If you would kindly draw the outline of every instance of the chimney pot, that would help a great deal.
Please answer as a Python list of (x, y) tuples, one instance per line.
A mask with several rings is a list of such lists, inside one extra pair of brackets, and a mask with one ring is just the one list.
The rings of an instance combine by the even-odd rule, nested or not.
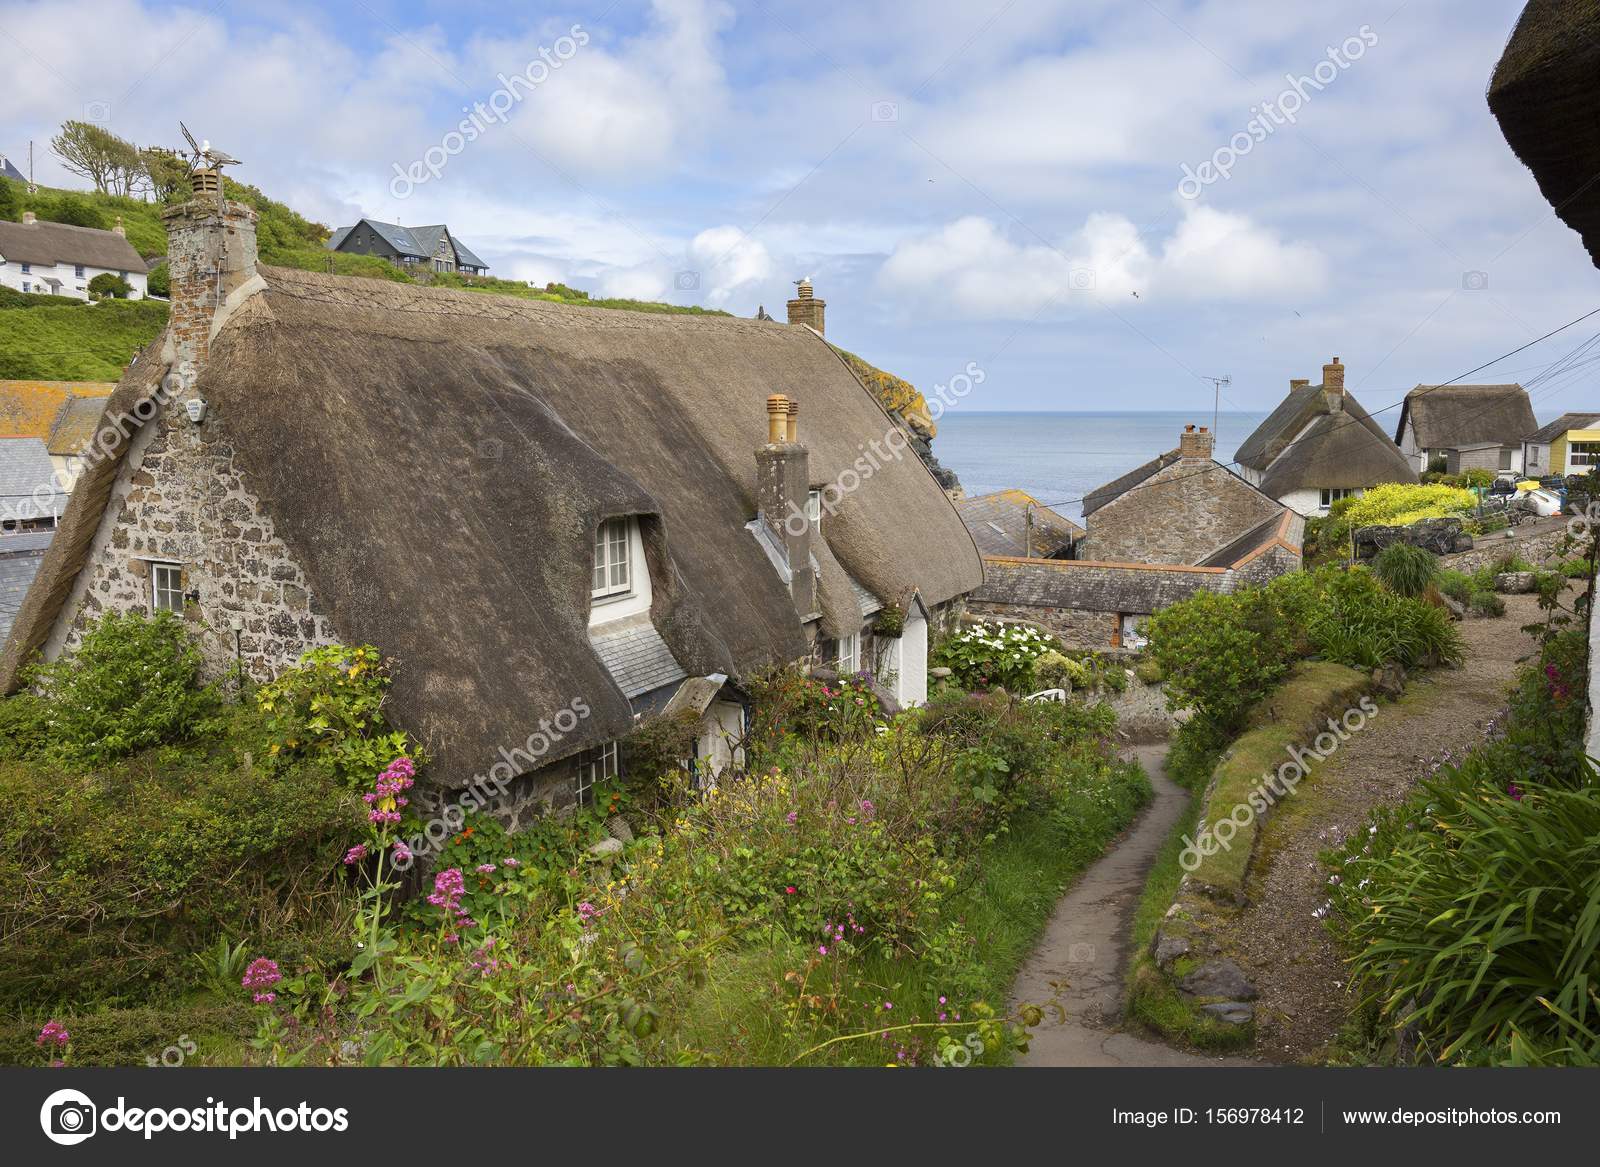
[(1310, 383), (1309, 379), (1291, 379), (1289, 383), (1291, 391), (1296, 389), (1308, 387)]
[(1185, 425), (1185, 433), (1193, 433), (1197, 427), (1192, 423)]
[(126, 235), (124, 223), (122, 215), (116, 216), (115, 224), (113, 228), (113, 232), (121, 237)]
[(798, 443), (798, 416), (799, 408), (797, 402), (790, 400), (787, 405), (786, 440), (790, 443)]
[(768, 427), (768, 444), (783, 444), (787, 438), (788, 420), (788, 404), (786, 396), (774, 394), (767, 398)]
[(36, 214), (32, 211), (23, 211), (21, 222), (25, 225), (34, 225), (36, 222)]

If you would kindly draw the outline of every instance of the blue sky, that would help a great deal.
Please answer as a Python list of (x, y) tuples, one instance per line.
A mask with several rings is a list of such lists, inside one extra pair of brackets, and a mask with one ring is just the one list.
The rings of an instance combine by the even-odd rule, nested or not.
[[(1482, 95), (1521, 0), (1287, 3), (1282, 0), (925, 0), (921, 3), (620, 0), (610, 3), (158, 3), (135, 0), (0, 1), (0, 151), (16, 157), (35, 139), (41, 181), (65, 182), (43, 146), (62, 119), (94, 115), (137, 142), (176, 143), (178, 119), (246, 161), (238, 175), (332, 226), (363, 214), (410, 223), (446, 222), (502, 275), (754, 313), (759, 303), (780, 315), (794, 278), (808, 274), (828, 303), (829, 338), (928, 388), (976, 361), (986, 380), (961, 406), (975, 409), (1210, 409), (1210, 375), (1231, 374), (1225, 407), (1264, 409), (1336, 353), (1368, 408), (1386, 406), (1413, 384), (1449, 379), (1600, 304), (1598, 275), (1503, 142)], [(1534, 388), (1539, 415), (1600, 406), (1600, 385), (1584, 369)], [(1595, 331), (1576, 328), (1474, 379), (1529, 379)], [(478, 103), (505, 110), (466, 141), (446, 138)], [(1177, 189), (1186, 167), (1213, 180)], [(1229, 175), (1200, 169), (1221, 150)]]

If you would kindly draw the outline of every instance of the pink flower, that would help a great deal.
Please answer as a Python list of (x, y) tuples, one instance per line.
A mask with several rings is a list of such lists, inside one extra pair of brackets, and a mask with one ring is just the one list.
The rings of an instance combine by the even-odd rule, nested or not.
[(70, 1034), (61, 1022), (52, 1019), (45, 1024), (36, 1039), (36, 1045), (43, 1046), (53, 1042), (59, 1046), (65, 1046), (70, 1040)]
[(394, 844), (394, 852), (393, 857), (395, 862), (403, 864), (411, 862), (414, 857), (412, 853), (404, 841), (397, 840)]
[(515, 868), (521, 866), (520, 861), (514, 857), (509, 857), (502, 860), (502, 865), (509, 868)]
[(487, 875), (494, 873), (497, 869), (495, 863), (484, 863), (477, 866), (475, 870), (480, 874)]
[(828, 954), (828, 950), (827, 946), (823, 945), (819, 945), (818, 950), (820, 955), (825, 956)]
[(241, 981), (242, 987), (253, 991), (253, 1002), (258, 1003), (272, 1003), (275, 999), (275, 993), (270, 991), (271, 987), (283, 979), (277, 962), (266, 958), (257, 958), (248, 967)]
[(797, 894), (797, 889), (793, 885), (785, 886), (785, 894), (789, 895), (793, 895)]
[(790, 825), (794, 825), (797, 823), (798, 815), (797, 811), (790, 811), (786, 816), (786, 822)]
[(456, 912), (459, 907), (459, 899), (465, 889), (464, 875), (459, 868), (452, 867), (436, 874), (434, 882), (434, 890), (427, 898), (428, 902), (446, 912)]
[(366, 844), (362, 843), (350, 848), (346, 853), (343, 860), (345, 865), (353, 865), (361, 861), (367, 856), (368, 850)]
[(1516, 801), (1522, 801), (1524, 791), (1517, 783), (1513, 782), (1508, 785), (1507, 790), (1508, 794)]

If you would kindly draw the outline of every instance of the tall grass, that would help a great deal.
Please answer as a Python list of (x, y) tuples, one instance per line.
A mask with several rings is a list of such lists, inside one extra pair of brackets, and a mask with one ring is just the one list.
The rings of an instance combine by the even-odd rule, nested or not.
[(1425, 549), (1402, 543), (1394, 543), (1382, 549), (1372, 562), (1371, 569), (1375, 576), (1395, 594), (1410, 598), (1420, 597), (1438, 573), (1438, 563), (1436, 557)]

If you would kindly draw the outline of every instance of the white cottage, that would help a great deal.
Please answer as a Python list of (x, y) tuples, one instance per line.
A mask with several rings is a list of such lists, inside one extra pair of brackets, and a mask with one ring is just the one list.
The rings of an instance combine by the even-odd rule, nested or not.
[(21, 223), (0, 221), (0, 285), (24, 293), (59, 295), (88, 301), (90, 280), (107, 272), (125, 279), (132, 289), (129, 298), (142, 299), (147, 293), (147, 268), (140, 254), (128, 243), (119, 217), (116, 229), (109, 231), (38, 220), (33, 212), (24, 212)]

